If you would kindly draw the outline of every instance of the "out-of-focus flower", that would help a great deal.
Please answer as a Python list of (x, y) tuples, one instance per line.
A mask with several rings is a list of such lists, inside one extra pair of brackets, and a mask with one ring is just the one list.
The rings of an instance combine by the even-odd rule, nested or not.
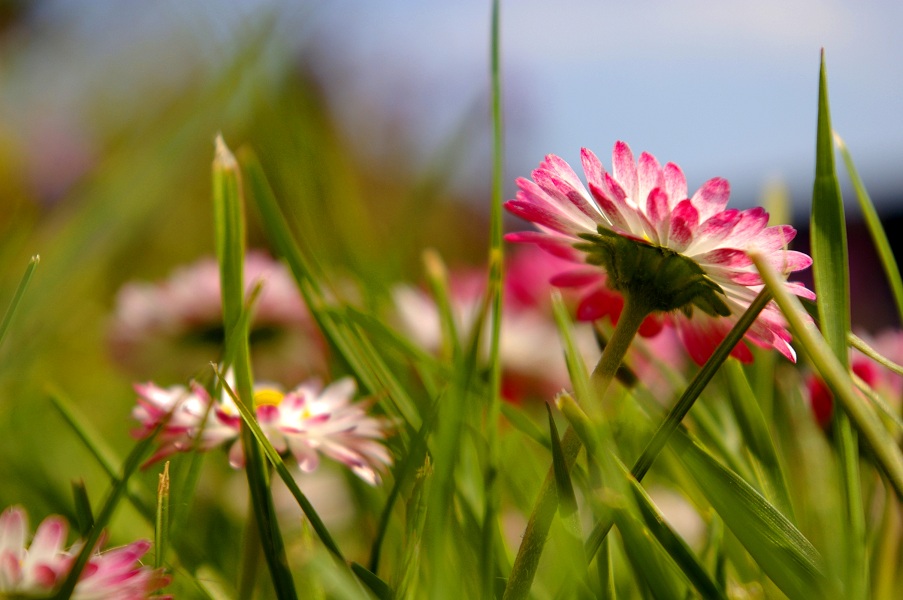
[[(503, 371), (502, 394), (509, 401), (520, 401), (528, 397), (550, 398), (568, 384), (569, 379), (556, 325), (552, 316), (548, 280), (565, 262), (547, 253), (526, 248), (511, 255), (505, 270), (503, 303), (499, 353)], [(408, 286), (398, 286), (393, 291), (395, 306), (402, 329), (420, 345), (433, 352), (439, 351), (442, 343), (442, 332), (438, 308), (432, 297), (422, 290)], [(472, 269), (453, 272), (450, 277), (449, 290), (451, 308), (458, 333), (463, 338), (471, 329), (476, 320), (485, 292), (487, 279), (485, 271)], [(585, 356), (599, 355), (591, 331), (584, 329), (575, 332), (579, 348)], [(488, 342), (488, 327), (482, 339)]]
[[(638, 163), (626, 143), (618, 142), (613, 149), (613, 174), (607, 173), (598, 158), (588, 150), (582, 150), (582, 163), (589, 191), (564, 159), (550, 154), (532, 174), (532, 180), (521, 178), (516, 181), (520, 190), (515, 199), (506, 203), (507, 210), (534, 223), (540, 230), (506, 235), (508, 241), (532, 243), (566, 260), (587, 265), (557, 276), (557, 284), (603, 286), (642, 302), (652, 312), (663, 313), (678, 331), (693, 359), (703, 363), (764, 286), (748, 253), (758, 252), (785, 276), (811, 265), (809, 256), (785, 249), (797, 232), (788, 225), (767, 227), (768, 215), (762, 207), (748, 210), (725, 209), (729, 198), (729, 182), (719, 178), (709, 180), (689, 198), (686, 179), (679, 167), (670, 162), (662, 168), (652, 154), (641, 153)], [(771, 302), (748, 331), (744, 338), (762, 347), (773, 347), (791, 360), (796, 360), (786, 325), (777, 307)], [(799, 283), (786, 282), (787, 290), (799, 296), (814, 299), (814, 294)], [(752, 360), (750, 349), (739, 343), (733, 354), (742, 360)]]
[[(218, 263), (212, 258), (205, 258), (195, 263), (175, 269), (167, 280), (157, 283), (128, 283), (118, 291), (109, 337), (113, 356), (139, 377), (167, 377), (187, 379), (203, 366), (218, 359), (224, 336)], [(285, 266), (261, 252), (252, 251), (246, 255), (245, 276), (247, 292), (261, 280), (263, 287), (255, 305), (250, 334), (254, 372), (262, 379), (289, 382), (325, 373), (325, 346), (300, 296), (294, 281)]]
[[(393, 462), (383, 442), (389, 428), (387, 420), (368, 416), (366, 403), (352, 401), (357, 386), (352, 378), (342, 378), (323, 388), (314, 381), (307, 382), (285, 394), (276, 384), (255, 384), (253, 404), (258, 422), (272, 444), (283, 455), (292, 455), (303, 472), (311, 472), (318, 467), (320, 454), (343, 463), (359, 477), (373, 486), (380, 482), (380, 472)], [(237, 469), (245, 465), (242, 447), (238, 439), (242, 420), (235, 402), (225, 392), (215, 401), (201, 385), (193, 383), (190, 388), (175, 386), (166, 389), (147, 383), (134, 386), (138, 396), (132, 415), (141, 425), (134, 433), (137, 438), (146, 437), (162, 423), (162, 428), (158, 435), (159, 446), (150, 463), (174, 453), (194, 450), (205, 451), (221, 445), (229, 445), (229, 463)]]
[[(878, 364), (855, 349), (850, 360), (850, 367), (852, 372), (884, 399), (893, 410), (898, 410), (903, 399), (903, 377)], [(829, 429), (833, 414), (834, 404), (833, 394), (822, 378), (810, 373), (806, 380), (806, 384), (811, 410), (816, 421), (823, 429)], [(889, 360), (897, 364), (903, 363), (903, 330), (887, 330), (872, 339), (867, 336), (862, 336), (872, 348)]]
[[(66, 551), (64, 547), (69, 525), (61, 516), (48, 516), (38, 527), (29, 545), (27, 538), (29, 534), (27, 513), (21, 507), (13, 506), (5, 510), (0, 517), (0, 596), (29, 597), (49, 597), (65, 579), (81, 548), (78, 543)], [(150, 542), (139, 540), (128, 545), (93, 554), (81, 574), (72, 597), (81, 600), (137, 600), (150, 598), (152, 593), (167, 585), (169, 580), (162, 572), (140, 564), (140, 559), (150, 547)]]

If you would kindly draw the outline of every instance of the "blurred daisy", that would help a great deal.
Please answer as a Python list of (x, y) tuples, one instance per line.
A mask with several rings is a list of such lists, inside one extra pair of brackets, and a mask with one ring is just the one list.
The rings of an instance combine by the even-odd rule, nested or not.
[[(567, 263), (549, 254), (528, 247), (509, 256), (503, 283), (505, 289), (500, 332), (500, 354), (502, 366), (502, 394), (507, 400), (517, 402), (529, 397), (550, 398), (570, 383), (557, 328), (552, 315), (548, 283), (549, 278)], [(438, 307), (432, 297), (425, 291), (409, 286), (398, 286), (393, 291), (394, 304), (402, 329), (419, 345), (432, 352), (438, 352), (442, 345), (442, 332)], [(468, 334), (477, 318), (485, 293), (487, 278), (485, 271), (474, 269), (451, 273), (449, 284), (450, 303), (457, 331), (462, 338)], [(584, 356), (598, 356), (598, 351), (591, 331), (582, 329), (575, 332), (578, 344)], [(488, 348), (488, 326), (483, 336)]]
[[(49, 516), (39, 525), (29, 545), (27, 538), (29, 534), (27, 513), (21, 507), (13, 506), (5, 510), (0, 517), (0, 597), (49, 597), (65, 579), (80, 550), (78, 542), (68, 550), (64, 549), (68, 528), (67, 522), (60, 516)], [(141, 540), (125, 546), (93, 554), (82, 572), (71, 598), (98, 600), (105, 599), (138, 600), (152, 597), (151, 593), (168, 584), (168, 579), (162, 572), (140, 564), (140, 559), (149, 549), (151, 543)]]
[[(119, 290), (109, 336), (112, 353), (118, 361), (140, 377), (168, 377), (186, 380), (211, 361), (219, 358), (223, 334), (219, 266), (214, 258), (205, 258), (195, 263), (175, 269), (167, 280), (157, 283), (128, 283)], [(263, 287), (255, 306), (250, 335), (254, 372), (264, 379), (285, 382), (296, 381), (325, 372), (325, 346), (300, 296), (294, 281), (286, 267), (263, 253), (251, 251), (247, 254), (245, 264), (246, 288), (249, 292), (258, 281), (263, 281)]]
[[(636, 162), (628, 145), (619, 141), (613, 149), (613, 174), (606, 172), (598, 158), (588, 150), (582, 150), (582, 164), (589, 190), (565, 161), (549, 154), (530, 179), (518, 178), (519, 193), (505, 207), (511, 212), (534, 223), (540, 230), (508, 234), (508, 241), (532, 243), (564, 259), (585, 265), (557, 276), (557, 285), (593, 286), (596, 291), (604, 287), (629, 297), (651, 314), (664, 313), (665, 320), (676, 328), (693, 359), (703, 363), (764, 286), (748, 253), (759, 252), (784, 276), (807, 267), (812, 263), (807, 255), (785, 249), (797, 232), (788, 225), (767, 227), (768, 215), (762, 207), (746, 210), (726, 209), (730, 185), (722, 178), (711, 179), (690, 197), (683, 172), (673, 162), (661, 167), (653, 155), (644, 152)], [(745, 339), (763, 347), (773, 347), (791, 360), (796, 360), (786, 325), (774, 302), (769, 304), (746, 334)], [(786, 282), (789, 292), (812, 299), (815, 295), (801, 284)], [(732, 352), (742, 360), (752, 360), (750, 350), (741, 343)]]
[[(380, 482), (380, 472), (393, 462), (383, 442), (389, 428), (387, 420), (368, 416), (366, 403), (352, 401), (357, 386), (352, 378), (342, 378), (323, 388), (311, 380), (285, 394), (274, 384), (255, 385), (253, 405), (260, 426), (277, 451), (293, 457), (302, 471), (309, 472), (317, 469), (321, 454), (346, 465), (359, 477), (373, 486)], [(164, 389), (148, 382), (134, 386), (138, 396), (132, 415), (141, 425), (133, 434), (139, 438), (146, 437), (162, 422), (158, 449), (148, 462), (154, 462), (174, 453), (194, 450), (205, 451), (221, 445), (229, 445), (229, 463), (236, 468), (244, 466), (244, 456), (239, 438), (241, 421), (237, 406), (225, 392), (215, 401), (201, 385), (194, 383), (188, 388), (176, 386)]]

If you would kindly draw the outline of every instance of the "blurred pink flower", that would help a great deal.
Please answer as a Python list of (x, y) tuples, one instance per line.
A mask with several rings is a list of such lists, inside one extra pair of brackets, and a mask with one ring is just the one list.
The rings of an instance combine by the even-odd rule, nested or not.
[[(898, 411), (903, 400), (903, 378), (855, 349), (850, 360), (851, 371), (877, 393), (887, 400), (891, 408)], [(833, 414), (834, 402), (833, 394), (825, 382), (814, 374), (810, 373), (806, 379), (806, 385), (811, 409), (816, 422), (823, 428), (827, 429), (830, 425)], [(889, 360), (897, 364), (903, 364), (903, 330), (891, 329), (882, 332), (873, 338), (865, 335), (860, 336), (875, 350)]]
[[(215, 258), (206, 258), (174, 270), (168, 279), (158, 283), (128, 283), (119, 290), (110, 329), (109, 340), (114, 357), (140, 377), (168, 376), (178, 379), (187, 379), (206, 364), (219, 358), (223, 337), (219, 268)], [(246, 290), (250, 291), (259, 281), (263, 281), (263, 288), (256, 302), (250, 336), (254, 372), (262, 378), (285, 382), (325, 374), (325, 345), (302, 300), (292, 277), (285, 266), (259, 251), (251, 251), (246, 255), (245, 270)]]
[[(68, 523), (60, 516), (49, 516), (41, 523), (29, 545), (26, 540), (29, 534), (27, 513), (20, 507), (14, 506), (6, 509), (0, 516), (0, 597), (48, 597), (64, 581), (80, 549), (78, 542), (67, 551), (64, 547), (68, 531)], [(152, 597), (151, 593), (167, 585), (169, 580), (162, 572), (140, 564), (139, 560), (149, 549), (151, 543), (141, 540), (125, 546), (93, 554), (81, 574), (72, 596), (76, 600), (138, 600)]]
[[(318, 467), (320, 453), (345, 465), (359, 477), (372, 485), (379, 484), (381, 472), (393, 462), (383, 443), (389, 429), (388, 420), (366, 415), (367, 403), (351, 402), (357, 387), (352, 378), (342, 378), (323, 388), (317, 382), (309, 381), (286, 393), (274, 384), (255, 385), (253, 403), (258, 422), (272, 444), (283, 455), (292, 455), (303, 472), (311, 472)], [(174, 453), (195, 450), (204, 451), (223, 445), (229, 445), (229, 463), (237, 469), (244, 465), (242, 446), (238, 440), (241, 424), (240, 411), (226, 391), (215, 401), (202, 386), (194, 383), (188, 388), (176, 385), (165, 390), (151, 383), (134, 385), (138, 396), (132, 415), (141, 425), (133, 434), (139, 438), (147, 437), (162, 422), (158, 449), (148, 462), (154, 462)]]
[[(502, 381), (502, 395), (510, 401), (520, 401), (530, 397), (550, 398), (570, 383), (557, 328), (551, 310), (549, 278), (567, 263), (547, 253), (530, 248), (525, 248), (508, 256), (503, 283), (505, 289), (500, 336), (500, 354), (503, 372)], [(401, 328), (421, 346), (432, 352), (438, 352), (443, 342), (438, 306), (426, 291), (409, 286), (398, 286), (392, 292)], [(477, 268), (452, 272), (449, 284), (450, 301), (456, 327), (462, 343), (476, 320), (485, 293), (487, 278), (486, 272)], [(591, 331), (583, 329), (575, 332), (577, 344), (585, 356), (599, 354)], [(484, 341), (488, 342), (488, 333), (484, 333)]]
[[(761, 207), (748, 210), (727, 209), (729, 182), (719, 178), (709, 180), (689, 198), (686, 180), (679, 167), (670, 162), (662, 168), (652, 154), (642, 153), (637, 164), (627, 144), (618, 141), (613, 150), (613, 174), (607, 173), (598, 158), (588, 150), (582, 150), (582, 163), (589, 191), (564, 159), (550, 154), (532, 174), (532, 180), (519, 178), (517, 198), (506, 203), (507, 210), (534, 223), (539, 230), (506, 235), (508, 241), (532, 243), (561, 258), (586, 265), (556, 276), (557, 285), (591, 285), (596, 292), (605, 286), (623, 294), (639, 282), (656, 291), (651, 300), (677, 330), (693, 359), (703, 363), (764, 285), (747, 253), (757, 250), (784, 275), (809, 267), (811, 258), (785, 248), (797, 232), (788, 225), (767, 227), (768, 215)], [(762, 347), (773, 347), (791, 360), (796, 360), (786, 325), (776, 305), (770, 303), (746, 334), (746, 339)], [(659, 249), (659, 254), (646, 252), (643, 257), (656, 257), (660, 264), (678, 268), (682, 274), (699, 274), (698, 278), (673, 278), (669, 272), (636, 270), (621, 250), (629, 249), (639, 256), (642, 249)], [(799, 283), (786, 282), (789, 292), (811, 299), (815, 295)], [(739, 343), (733, 354), (744, 361), (753, 358), (746, 347)], [(583, 301), (589, 316), (611, 314)], [(681, 284), (689, 280), (693, 288)]]

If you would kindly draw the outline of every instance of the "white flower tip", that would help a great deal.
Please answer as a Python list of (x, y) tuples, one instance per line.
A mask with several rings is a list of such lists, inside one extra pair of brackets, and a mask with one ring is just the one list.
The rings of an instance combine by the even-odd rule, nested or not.
[(833, 131), (833, 136), (835, 145), (841, 150), (845, 149), (845, 143), (842, 137), (835, 131)]
[(224, 141), (221, 133), (218, 133), (215, 139), (215, 163), (219, 168), (231, 170), (237, 169), (237, 163), (234, 156)]
[(447, 270), (441, 257), (435, 249), (429, 248), (423, 251), (422, 258), (426, 272), (431, 279), (441, 281), (446, 281), (448, 277)]
[(37, 265), (40, 261), (40, 255), (38, 254), (34, 254), (30, 259), (30, 263), (33, 264)]

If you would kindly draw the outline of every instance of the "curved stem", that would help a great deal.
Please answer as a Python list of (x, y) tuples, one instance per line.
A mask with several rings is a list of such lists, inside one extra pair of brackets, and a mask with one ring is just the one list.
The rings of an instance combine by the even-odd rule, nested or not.
[[(503, 600), (527, 598), (558, 503), (554, 471), (551, 467), (544, 481), (528, 523), (505, 589)], [(603, 407), (606, 417), (610, 417), (614, 408), (606, 406), (605, 394), (643, 320), (649, 315), (650, 311), (642, 301), (632, 301), (628, 295), (625, 299), (625, 305), (617, 325), (596, 366), (592, 373), (589, 393), (592, 398), (582, 400), (599, 401)], [(562, 450), (569, 470), (575, 461), (581, 447), (579, 439), (573, 428), (569, 426), (561, 441)]]

